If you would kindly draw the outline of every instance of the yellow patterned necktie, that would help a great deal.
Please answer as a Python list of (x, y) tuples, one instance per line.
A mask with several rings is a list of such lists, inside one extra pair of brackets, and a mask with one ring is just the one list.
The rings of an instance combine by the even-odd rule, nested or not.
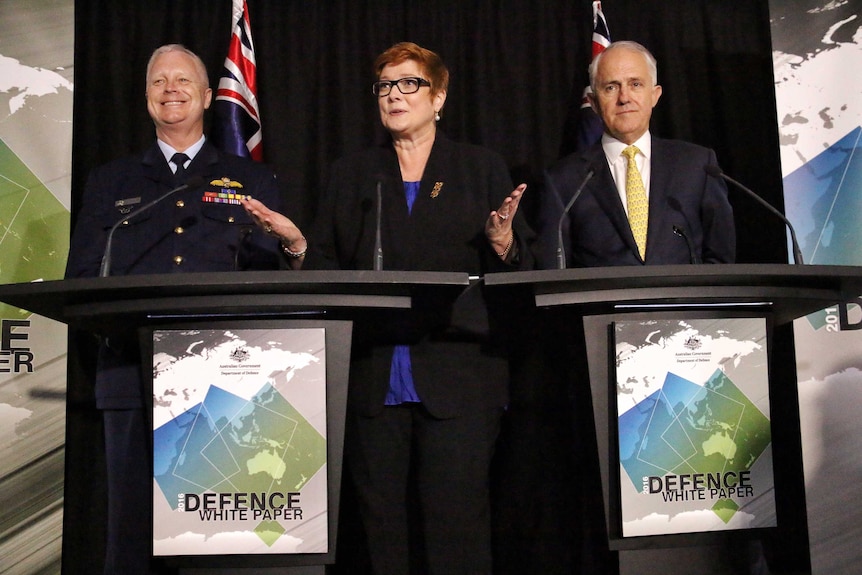
[(645, 252), (648, 222), (648, 202), (642, 177), (635, 161), (635, 156), (640, 152), (636, 146), (631, 145), (624, 149), (622, 153), (627, 159), (626, 186), (626, 197), (628, 212), (628, 218), (641, 258), (645, 260)]

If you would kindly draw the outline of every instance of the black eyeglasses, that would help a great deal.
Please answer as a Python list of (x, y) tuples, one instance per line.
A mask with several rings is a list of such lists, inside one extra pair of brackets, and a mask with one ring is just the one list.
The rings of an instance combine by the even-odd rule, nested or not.
[(431, 86), (430, 82), (422, 78), (416, 77), (406, 77), (397, 80), (385, 81), (377, 81), (372, 84), (372, 93), (377, 97), (387, 96), (395, 85), (399, 90), (402, 94), (411, 94), (416, 92), (423, 86)]

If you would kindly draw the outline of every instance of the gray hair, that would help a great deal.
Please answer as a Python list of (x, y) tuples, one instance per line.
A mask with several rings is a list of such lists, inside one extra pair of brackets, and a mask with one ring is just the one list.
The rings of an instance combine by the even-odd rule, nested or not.
[(157, 57), (163, 54), (176, 51), (181, 52), (191, 57), (199, 77), (202, 78), (206, 88), (209, 88), (209, 80), (207, 70), (205, 65), (200, 57), (189, 49), (180, 44), (166, 44), (156, 49), (152, 54), (147, 65), (146, 76), (147, 86), (149, 86), (152, 68)]
[(657, 63), (655, 58), (648, 49), (638, 42), (632, 41), (617, 41), (610, 44), (591, 61), (589, 68), (589, 74), (590, 86), (593, 92), (596, 93), (596, 87), (595, 83), (599, 62), (606, 53), (614, 49), (627, 49), (634, 52), (640, 53), (646, 61), (651, 80), (654, 86), (657, 85)]

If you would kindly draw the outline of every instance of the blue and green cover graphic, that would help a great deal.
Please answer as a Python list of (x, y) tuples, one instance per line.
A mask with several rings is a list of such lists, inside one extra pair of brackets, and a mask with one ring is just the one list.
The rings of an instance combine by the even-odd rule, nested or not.
[(154, 333), (154, 553), (158, 555), (277, 553), (326, 553), (326, 473), (324, 337), (322, 329), (253, 329), (249, 330), (159, 330)]
[(618, 430), (623, 536), (634, 536), (745, 528), (774, 525), (773, 478), (771, 464), (771, 432), (768, 414), (768, 382), (766, 370), (764, 321), (758, 317), (715, 320), (616, 322)]

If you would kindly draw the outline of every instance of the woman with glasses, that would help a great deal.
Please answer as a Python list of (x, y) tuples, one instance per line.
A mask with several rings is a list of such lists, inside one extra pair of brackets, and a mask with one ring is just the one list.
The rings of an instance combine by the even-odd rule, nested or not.
[[(507, 395), (508, 373), (506, 357), (490, 335), (496, 318), (478, 285), (468, 289), (451, 309), (427, 310), (422, 319), (404, 326), (395, 341), (365, 334), (354, 334), (345, 449), (346, 465), (355, 486), (374, 573), (381, 575), (407, 575), (413, 566), (423, 573), (447, 575), (492, 573), (488, 473)], [(438, 54), (406, 41), (384, 51), (375, 62), (376, 81), (371, 86), (382, 124), (392, 138), (385, 145), (341, 159), (333, 165), (318, 217), (307, 241), (293, 224), (252, 201), (247, 208), (260, 224), (281, 236), (285, 249), (303, 259), (303, 268), (414, 270), (467, 272), (470, 276), (532, 267), (531, 233), (517, 211), (525, 184), (513, 189), (506, 164), (499, 155), (482, 147), (450, 141), (438, 129), (450, 77)]]

